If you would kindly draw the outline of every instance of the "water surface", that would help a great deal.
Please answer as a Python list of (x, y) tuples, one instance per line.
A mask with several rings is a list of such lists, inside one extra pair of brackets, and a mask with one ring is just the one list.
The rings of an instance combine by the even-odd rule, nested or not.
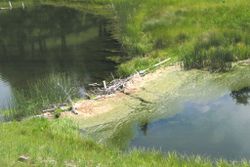
[(11, 91), (11, 87), (9, 85), (9, 83), (8, 83), (1, 78), (1, 75), (0, 78), (0, 93), (1, 91), (0, 98), (0, 108), (5, 108), (9, 107), (9, 106), (11, 99), (12, 96)]
[(54, 7), (45, 5), (31, 8), (21, 9), (15, 9), (11, 11), (5, 11), (0, 13), (0, 108), (4, 108), (12, 94), (12, 89), (27, 89), (28, 85), (34, 83), (38, 80), (45, 78), (51, 74), (64, 74), (71, 78), (80, 82), (83, 87), (89, 83), (101, 81), (112, 73), (115, 68), (115, 64), (107, 60), (107, 56), (119, 55), (119, 44), (110, 38), (109, 26), (110, 22), (102, 17), (92, 15), (72, 9), (63, 7)]
[[(239, 90), (225, 93), (212, 99), (204, 99), (198, 97), (195, 99), (179, 101), (178, 105), (181, 109), (177, 114), (170, 117), (163, 117), (159, 119), (151, 121), (138, 123), (135, 126), (135, 134), (129, 145), (131, 148), (135, 147), (152, 149), (156, 149), (165, 152), (173, 151), (184, 154), (197, 154), (214, 158), (225, 158), (231, 160), (235, 160), (243, 158), (247, 158), (250, 159), (250, 133), (249, 129), (250, 125), (250, 87), (246, 87)], [(161, 108), (162, 109), (169, 110), (169, 105)]]

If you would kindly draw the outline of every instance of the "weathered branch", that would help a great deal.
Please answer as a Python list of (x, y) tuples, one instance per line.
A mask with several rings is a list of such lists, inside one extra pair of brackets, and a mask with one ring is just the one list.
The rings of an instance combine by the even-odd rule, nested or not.
[(67, 97), (67, 101), (69, 102), (71, 107), (71, 111), (75, 114), (79, 114), (78, 113), (75, 107), (74, 108), (74, 104), (71, 98), (70, 93), (71, 92), (73, 88), (72, 88), (68, 91), (65, 89), (64, 88), (61, 84), (60, 86), (60, 83), (56, 84), (61, 88)]
[(125, 90), (127, 84), (130, 80), (134, 78), (134, 76), (138, 75), (138, 74), (142, 76), (149, 72), (151, 70), (171, 60), (169, 57), (168, 59), (166, 59), (144, 70), (142, 70), (126, 78), (122, 79), (114, 79), (109, 83), (108, 83), (105, 81), (103, 81), (103, 86), (101, 89), (101, 84), (93, 83), (94, 84), (89, 84), (89, 86), (98, 87), (95, 91), (99, 94), (103, 95), (112, 94), (118, 91), (124, 91), (124, 88)]
[[(127, 85), (129, 81), (130, 81), (137, 75), (144, 75), (152, 69), (157, 67), (169, 61), (170, 59), (166, 59), (144, 70), (142, 70), (126, 78), (122, 79), (114, 79), (114, 76), (112, 81), (108, 83), (105, 81), (103, 81), (103, 84), (94, 83), (90, 84), (89, 85), (89, 86), (96, 87), (96, 89), (91, 91), (95, 94), (97, 94), (102, 95), (95, 99), (97, 99), (107, 95), (111, 95), (118, 91), (123, 92)], [(74, 114), (78, 114), (77, 110), (74, 106), (74, 104), (70, 94), (73, 90), (74, 88), (67, 90), (61, 85), (58, 82), (58, 86), (60, 87), (67, 97), (67, 102), (69, 103), (69, 107), (67, 104), (59, 105), (55, 105), (48, 109), (43, 110), (43, 114), (44, 113), (50, 112), (48, 113), (54, 112), (58, 109), (60, 109), (64, 111), (70, 111), (74, 113)], [(136, 97), (139, 100), (145, 103), (151, 103), (143, 99)], [(86, 96), (91, 97), (87, 94), (86, 92)]]

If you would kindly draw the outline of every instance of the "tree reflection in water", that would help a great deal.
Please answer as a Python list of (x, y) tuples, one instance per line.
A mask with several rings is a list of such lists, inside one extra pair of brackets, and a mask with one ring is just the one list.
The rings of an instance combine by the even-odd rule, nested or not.
[(149, 123), (146, 119), (145, 121), (142, 121), (139, 126), (141, 131), (143, 132), (144, 136), (147, 136), (148, 127)]
[(230, 92), (232, 93), (229, 95), (234, 99), (235, 99), (237, 104), (242, 104), (247, 105), (249, 104), (250, 94), (250, 87), (246, 87), (239, 90)]

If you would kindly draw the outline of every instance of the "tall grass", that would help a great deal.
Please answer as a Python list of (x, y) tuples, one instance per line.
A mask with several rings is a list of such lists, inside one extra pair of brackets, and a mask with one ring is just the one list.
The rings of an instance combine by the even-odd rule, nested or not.
[(231, 62), (244, 59), (250, 58), (250, 45), (248, 45), (248, 38), (246, 33), (239, 31), (230, 31), (225, 30), (221, 31), (213, 31), (203, 34), (197, 38), (195, 42), (194, 41), (190, 47), (190, 51), (183, 55), (184, 68), (207, 68), (212, 71), (223, 71), (228, 70), (231, 66)]
[[(145, 67), (137, 63), (140, 59), (145, 64), (151, 65), (151, 62), (168, 57), (172, 57), (176, 60), (184, 62), (184, 67), (188, 69), (191, 68), (206, 68), (212, 71), (222, 71), (230, 68), (230, 62), (250, 58), (249, 51), (250, 31), (249, 22), (250, 14), (249, 10), (250, 5), (248, 0), (240, 0), (236, 1), (232, 0), (221, 1), (213, 0), (187, 0), (183, 1), (173, 0), (148, 0), (144, 1), (136, 0), (131, 1), (125, 0), (109, 0), (113, 10), (116, 22), (115, 34), (117, 39), (122, 43), (130, 58), (128, 62), (123, 63), (119, 68), (120, 73), (125, 74), (129, 74)], [(159, 50), (165, 56), (157, 57), (151, 55)], [(105, 2), (102, 0), (98, 0), (98, 2)], [(149, 61), (146, 64), (145, 60)]]
[(27, 91), (21, 90), (13, 90), (12, 106), (7, 110), (3, 113), (7, 120), (14, 119), (19, 119), (28, 116), (41, 113), (42, 110), (47, 108), (53, 105), (59, 104), (67, 102), (68, 94), (73, 98), (80, 97), (79, 88), (79, 84), (75, 81), (63, 74), (52, 74), (47, 77), (29, 85)]

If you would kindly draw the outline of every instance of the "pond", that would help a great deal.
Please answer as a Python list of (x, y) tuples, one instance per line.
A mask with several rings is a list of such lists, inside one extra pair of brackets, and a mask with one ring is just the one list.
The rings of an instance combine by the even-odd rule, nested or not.
[[(172, 152), (172, 151), (183, 154), (192, 154), (197, 155), (197, 154), (214, 158), (225, 158), (231, 160), (238, 160), (242, 158), (250, 159), (250, 133), (249, 129), (250, 125), (250, 87), (246, 87), (239, 90), (230, 92), (226, 92), (214, 97), (211, 99), (203, 99), (201, 95), (193, 99), (180, 100), (176, 105), (178, 106), (178, 113), (169, 117), (163, 116), (158, 119), (150, 120), (137, 123), (134, 126), (134, 135), (129, 144), (129, 148), (143, 148), (160, 150), (164, 152)], [(175, 107), (169, 107), (169, 103), (167, 101), (162, 103), (160, 110), (167, 112)], [(197, 94), (194, 91), (193, 94)]]
[[(88, 135), (92, 135), (98, 141), (106, 143), (111, 146), (118, 147), (126, 152), (138, 148), (144, 150), (156, 150), (164, 153), (173, 152), (184, 155), (199, 155), (212, 158), (213, 159), (224, 158), (229, 160), (250, 159), (250, 131), (248, 130), (250, 126), (250, 66), (233, 67), (232, 71), (225, 73), (211, 73), (199, 70), (182, 71), (178, 71), (162, 73), (159, 78), (143, 86), (143, 91), (135, 94), (133, 100), (124, 102), (129, 111), (124, 117), (119, 116), (123, 114), (119, 111), (115, 111), (111, 119), (101, 124), (100, 118), (92, 119), (93, 125), (88, 126), (82, 125), (85, 134), (88, 129)], [(103, 114), (103, 119), (111, 116)], [(86, 124), (85, 119), (82, 122)]]
[(81, 86), (85, 86), (89, 83), (98, 82), (110, 76), (111, 73), (114, 72), (116, 64), (107, 60), (108, 56), (120, 55), (120, 46), (116, 40), (112, 40), (109, 27), (110, 21), (99, 16), (96, 16), (69, 8), (63, 7), (55, 7), (44, 5), (23, 9), (14, 9), (11, 11), (0, 11), (0, 109), (8, 106), (14, 90), (18, 90), (23, 89), (27, 91), (29, 85), (50, 75), (64, 74), (73, 80), (80, 81)]

